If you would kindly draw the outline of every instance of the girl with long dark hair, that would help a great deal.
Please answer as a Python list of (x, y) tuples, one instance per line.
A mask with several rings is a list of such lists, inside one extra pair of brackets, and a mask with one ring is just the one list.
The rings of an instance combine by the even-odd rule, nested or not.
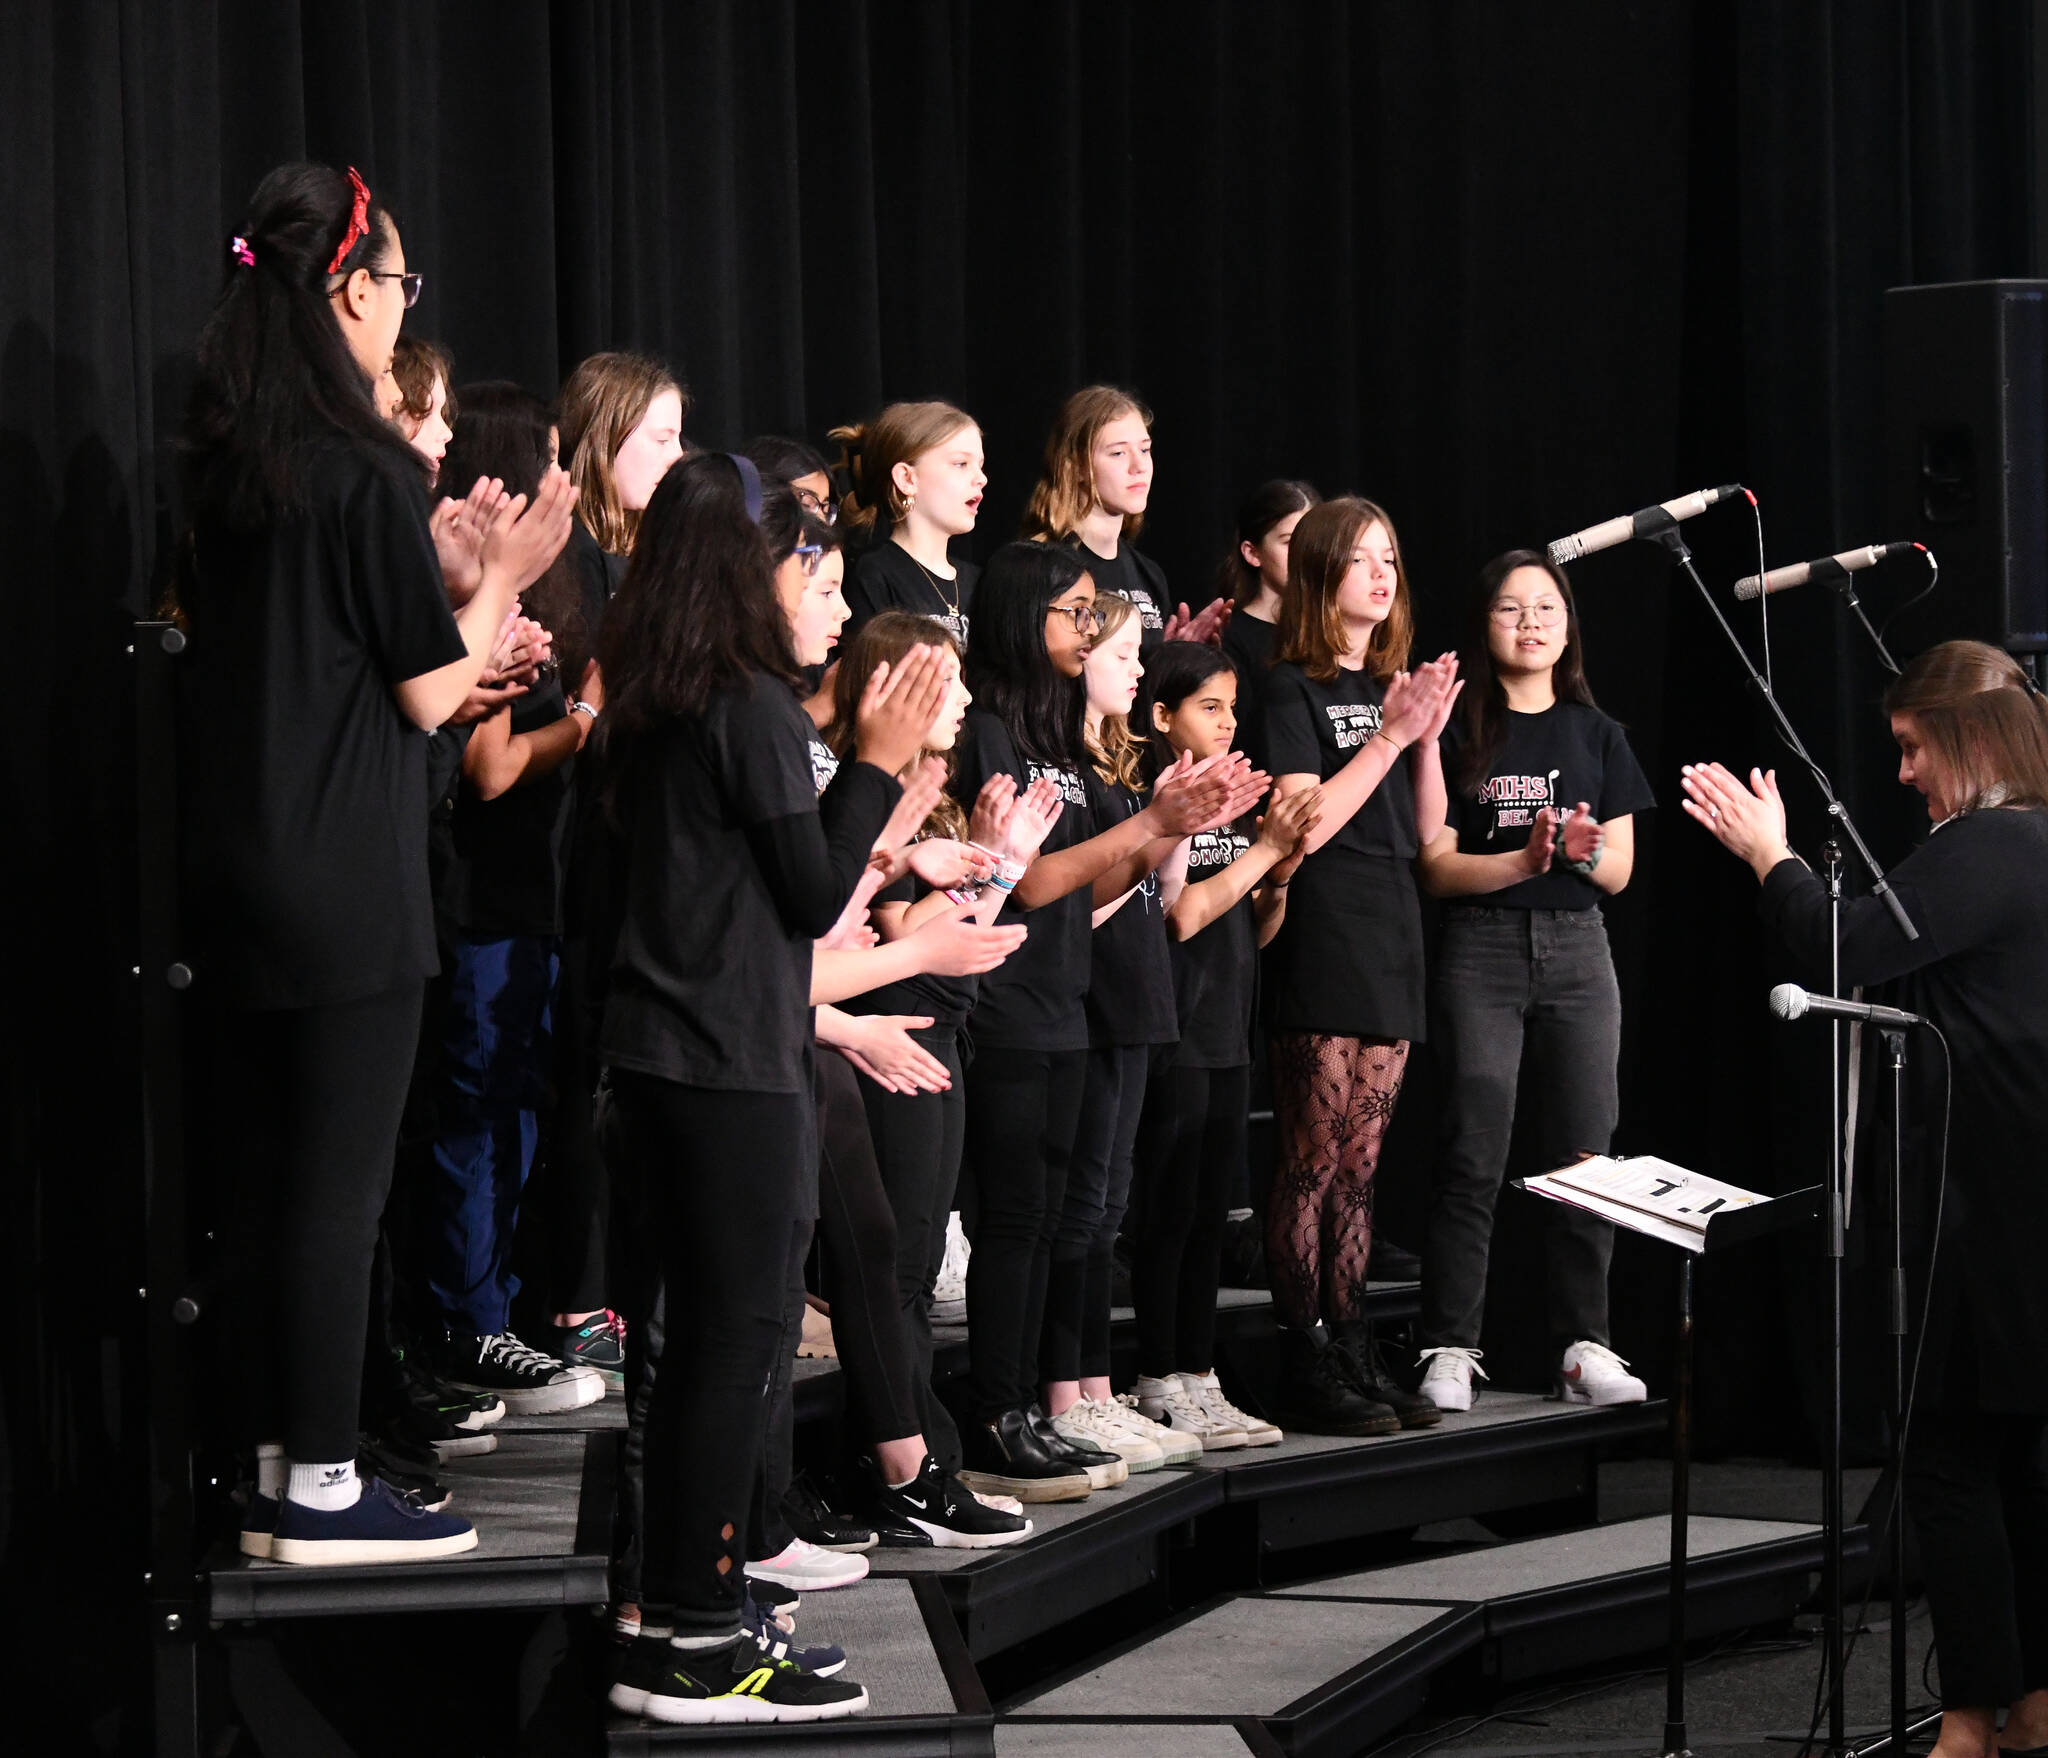
[[(1921, 653), (1888, 689), (1885, 705), (1900, 753), (1899, 781), (1924, 796), (1932, 832), (1889, 876), (1920, 937), (1908, 942), (1875, 896), (1842, 904), (1839, 978), (1845, 985), (1888, 985), (1892, 1000), (1937, 1026), (1946, 1055), (1920, 1054), (1918, 1105), (1930, 1135), (1947, 1120), (1946, 1158), (1924, 1163), (1909, 1196), (1938, 1258), (1917, 1263), (1912, 1313), (1927, 1313), (1904, 1475), (1940, 1658), (1943, 1716), (1933, 1758), (1983, 1758), (2040, 1749), (2048, 1731), (2048, 1295), (2039, 1269), (2048, 1245), (2048, 1191), (2039, 1174), (2040, 1143), (2048, 1127), (2048, 703), (2016, 659), (1984, 642), (1948, 641)], [(1830, 902), (1821, 881), (1790, 849), (1776, 775), (1751, 771), (1746, 785), (1716, 762), (1684, 768), (1685, 811), (1758, 875), (1764, 919), (1814, 979), (1830, 976)]]
[(475, 1544), (470, 1526), (357, 1480), (355, 1458), (372, 1257), (429, 976), (438, 963), (427, 879), (424, 733), (457, 709), (476, 680), (518, 591), (545, 567), (566, 539), (574, 492), (556, 475), (528, 506), (490, 489), (464, 504), (475, 589), (452, 615), (428, 514), (422, 463), (380, 413), (374, 394), (420, 280), (406, 266), (397, 226), (355, 173), (291, 164), (263, 179), (229, 248), (225, 286), (202, 334), (182, 456), (193, 528), (178, 596), (192, 637), (184, 678), (184, 892), (219, 1099), (216, 1160), (233, 1171), (221, 1226), (228, 1263), (222, 1329), (250, 1391), (237, 1425), (260, 1448), (257, 1488), (241, 1540), (246, 1551), (286, 1563), (349, 1563), (440, 1556)]
[(1113, 830), (1087, 835), (1084, 663), (1099, 626), (1093, 582), (1076, 553), (1056, 545), (1019, 542), (992, 556), (980, 584), (966, 676), (974, 699), (956, 746), (953, 792), (963, 804), (974, 801), (990, 778), (1006, 774), (1021, 792), (1040, 780), (1052, 782), (1060, 803), (1037, 860), (1019, 876), (996, 874), (1030, 929), (1024, 948), (982, 981), (970, 1027), (976, 1057), (967, 1083), (966, 1142), (974, 1248), (968, 1278), (971, 1419), (961, 1434), (968, 1486), (1029, 1500), (1072, 1499), (1121, 1479), (1126, 1468), (1116, 1455), (1075, 1447), (1053, 1429), (1037, 1399), (1039, 1347), (1053, 1234), (1061, 1213), (1085, 1077), (1091, 910), (1129, 890), (1183, 836), (1230, 806), (1229, 772), (1176, 770), (1163, 777), (1150, 803)]
[(1236, 516), (1235, 543), (1218, 570), (1217, 598), (1228, 600), (1234, 608), (1222, 631), (1221, 645), (1235, 663), (1240, 683), (1236, 710), (1237, 744), (1257, 767), (1265, 767), (1264, 679), (1277, 650), (1291, 536), (1302, 515), (1322, 500), (1316, 489), (1306, 482), (1278, 479), (1259, 484), (1240, 504)]
[(1379, 1367), (1363, 1311), (1373, 1231), (1373, 1179), (1412, 1043), (1425, 1032), (1421, 918), (1411, 862), (1442, 825), (1446, 802), (1436, 743), (1456, 698), (1456, 657), (1449, 654), (1408, 671), (1413, 609), (1392, 521), (1369, 501), (1347, 496), (1309, 509), (1293, 530), (1278, 654), (1267, 680), (1269, 758), (1281, 798), (1321, 785), (1321, 814), (1269, 956), (1273, 1081), (1281, 1152), (1268, 1208), (1267, 1258), (1287, 1363), (1279, 1420), (1310, 1432), (1366, 1434), (1437, 1419), (1433, 1406), (1395, 1388)]
[[(1446, 1086), (1441, 1145), (1430, 1189), (1423, 1272), (1423, 1392), (1440, 1410), (1469, 1410), (1478, 1360), (1493, 1217), (1509, 1152), (1524, 1061), (1540, 1098), (1542, 1164), (1606, 1152), (1618, 1117), (1620, 999), (1599, 901), (1624, 889), (1633, 868), (1633, 814), (1656, 803), (1621, 727), (1597, 708), (1586, 680), (1576, 605), (1565, 573), (1534, 550), (1515, 550), (1491, 560), (1480, 573), (1463, 658), (1470, 687), (1444, 744), (1449, 797), (1446, 825), (1421, 851), (1422, 884), (1447, 905), (1431, 1004), (1432, 1029)], [(1607, 1279), (1613, 1244), (1612, 1223), (1566, 1205), (1546, 1204), (1548, 1320), (1563, 1396), (1577, 1403), (1640, 1402), (1646, 1389), (1609, 1346)]]
[[(936, 653), (918, 652), (876, 686), (861, 711), (854, 761), (843, 764), (821, 803), (812, 779), (808, 725), (795, 695), (800, 668), (761, 523), (767, 500), (791, 494), (742, 459), (703, 454), (669, 470), (650, 499), (635, 540), (633, 561), (601, 636), (608, 793), (624, 844), (622, 909), (602, 1032), (624, 1136), (632, 1145), (661, 1271), (666, 1336), (646, 1412), (639, 1635), (612, 1696), (615, 1705), (673, 1722), (829, 1717), (865, 1706), (859, 1686), (815, 1676), (744, 1640), (745, 1562), (754, 1554), (767, 1386), (786, 1335), (785, 1292), (794, 1231), (810, 1212), (817, 1151), (811, 1063), (811, 944), (836, 923), (901, 792), (894, 776), (914, 754), (944, 695)], [(766, 1665), (771, 1675), (740, 1701), (733, 1688)]]

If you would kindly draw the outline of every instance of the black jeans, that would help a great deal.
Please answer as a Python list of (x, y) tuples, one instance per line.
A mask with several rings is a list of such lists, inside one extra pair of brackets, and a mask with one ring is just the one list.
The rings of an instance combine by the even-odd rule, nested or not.
[(1053, 1233), (1062, 1212), (1085, 1079), (1086, 1051), (1045, 1051), (978, 1047), (967, 1091), (965, 1161), (971, 1187), (968, 1214), (972, 1243), (967, 1286), (970, 1361), (969, 1396), (976, 1415), (985, 1420), (1037, 1401), (1039, 1339), (1042, 1331)]
[(896, 1294), (917, 1372), (915, 1390), (919, 1427), (932, 1454), (950, 1468), (959, 1465), (959, 1440), (951, 1417), (932, 1392), (932, 1290), (944, 1256), (949, 1215), (954, 1207), (964, 1142), (966, 1096), (958, 1029), (937, 1027), (910, 1034), (946, 1066), (953, 1085), (945, 1094), (896, 1094), (864, 1079), (858, 1082), (880, 1177), (894, 1217), (897, 1245), (895, 1269)]
[(223, 1351), (215, 1378), (239, 1387), (238, 1405), (229, 1419), (239, 1442), (281, 1439), (289, 1459), (330, 1464), (355, 1458), (375, 1244), (393, 1173), (394, 1151), (417, 1047), (424, 983), (384, 995), (314, 1008), (213, 1015), (204, 1024), (201, 1054), (208, 1064), (199, 1124), (200, 1163), (226, 1169), (225, 1202), (219, 1218), (223, 1288), (218, 1322), (209, 1326), (210, 1341)]
[(665, 1334), (645, 1406), (641, 1603), (673, 1611), (678, 1632), (719, 1636), (739, 1629), (750, 1528), (759, 1514), (766, 1439), (788, 1336), (789, 1262), (817, 1148), (812, 1095), (711, 1091), (614, 1069), (611, 1078), (623, 1132), (637, 1161), (631, 1183), (646, 1205), (649, 1241), (657, 1257)]
[(1222, 1235), (1233, 1185), (1241, 1177), (1247, 1149), (1250, 1068), (1186, 1069), (1175, 1064), (1155, 1073), (1138, 1146), (1140, 1197), (1132, 1249), (1133, 1296), (1137, 1321), (1140, 1374), (1155, 1378), (1178, 1372), (1206, 1373), (1212, 1370)]
[(1084, 1377), (1106, 1377), (1110, 1370), (1110, 1325), (1113, 1246), (1130, 1200), (1134, 1151), (1154, 1050), (1146, 1046), (1115, 1046), (1088, 1050), (1082, 1100), (1065, 1194), (1052, 1245), (1041, 1350), (1041, 1369), (1046, 1382), (1072, 1382)]
[[(1448, 911), (1434, 985), (1431, 1032), (1444, 1084), (1443, 1136), (1432, 1180), (1424, 1249), (1422, 1328), (1425, 1345), (1477, 1347), (1480, 1342), (1492, 1228), (1517, 1110), (1519, 1076), (1526, 1052), (1540, 1109), (1539, 1159), (1546, 1170), (1580, 1153), (1606, 1153), (1618, 1118), (1619, 994), (1601, 912), (1462, 907)], [(1566, 1205), (1545, 1203), (1548, 1324), (1554, 1344), (1609, 1341), (1607, 1280), (1613, 1247), (1613, 1224)]]
[(563, 940), (554, 1013), (552, 1108), (542, 1131), (547, 1183), (543, 1195), (550, 1244), (547, 1279), (552, 1310), (569, 1313), (592, 1312), (607, 1304), (606, 1247), (609, 1228), (610, 1185), (594, 1122), (597, 1067), (589, 990), (589, 948), (585, 938), (577, 934)]
[(831, 1310), (834, 1339), (846, 1377), (850, 1412), (864, 1444), (903, 1439), (920, 1433), (917, 1358), (905, 1326), (897, 1281), (899, 1250), (891, 1204), (884, 1189), (859, 1087), (863, 1079), (837, 1051), (819, 1050), (818, 1093), (821, 1150), (819, 1227), (823, 1292)]

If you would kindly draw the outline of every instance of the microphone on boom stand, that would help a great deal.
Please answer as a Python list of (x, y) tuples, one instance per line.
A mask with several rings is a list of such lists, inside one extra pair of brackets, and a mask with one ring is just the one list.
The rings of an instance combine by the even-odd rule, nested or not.
[(1563, 566), (1582, 557), (1637, 538), (1653, 538), (1723, 500), (1749, 494), (1739, 483), (1697, 491), (1584, 529), (1549, 543), (1548, 555), (1553, 564)]
[(1899, 670), (1878, 629), (1872, 626), (1862, 607), (1850, 576), (1894, 556), (1917, 552), (1926, 556), (1931, 572), (1929, 592), (1938, 578), (1938, 562), (1926, 545), (1911, 541), (1898, 541), (1848, 550), (1828, 556), (1743, 577), (1737, 581), (1734, 590), (1736, 600), (1745, 602), (1782, 592), (1816, 580), (1833, 584), (1847, 605), (1854, 610), (1887, 669), (1897, 676)]

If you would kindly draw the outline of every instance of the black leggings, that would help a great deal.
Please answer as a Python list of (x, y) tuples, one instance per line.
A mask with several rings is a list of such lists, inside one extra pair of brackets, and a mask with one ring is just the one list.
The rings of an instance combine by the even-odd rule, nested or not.
[(1047, 1383), (1109, 1377), (1114, 1243), (1130, 1202), (1136, 1136), (1143, 1112), (1148, 1073), (1158, 1052), (1151, 1046), (1113, 1046), (1088, 1050), (1083, 1096), (1060, 1221), (1055, 1231), (1047, 1287), (1041, 1370)]
[(850, 1409), (858, 1432), (868, 1444), (920, 1434), (917, 1357), (904, 1324), (897, 1280), (899, 1250), (895, 1223), (877, 1163), (857, 1073), (839, 1053), (821, 1048), (818, 1059), (818, 1102), (820, 1135), (819, 1224), (823, 1292), (831, 1310), (834, 1339), (846, 1377)]
[(950, 1416), (932, 1393), (932, 1289), (944, 1257), (948, 1222), (957, 1188), (965, 1126), (965, 1088), (958, 1030), (934, 1028), (910, 1034), (946, 1066), (953, 1085), (947, 1093), (896, 1094), (866, 1079), (858, 1082), (881, 1180), (893, 1214), (897, 1241), (895, 1276), (897, 1298), (917, 1370), (915, 1390), (918, 1426), (934, 1456), (950, 1467), (959, 1463), (957, 1435)]
[(289, 1459), (327, 1464), (355, 1458), (373, 1259), (418, 1038), (424, 985), (417, 983), (381, 996), (321, 1007), (216, 1016), (203, 1053), (211, 1054), (203, 1158), (227, 1168), (227, 1202), (220, 1216), (224, 1292), (218, 1323), (210, 1327), (221, 1379), (240, 1381), (241, 1397), (232, 1422), (242, 1443), (281, 1438)]
[(967, 1284), (970, 1364), (969, 1395), (977, 1417), (986, 1420), (1037, 1401), (1038, 1358), (1053, 1234), (1060, 1218), (1082, 1099), (1087, 1052), (978, 1047), (967, 1091), (965, 1160), (969, 1200), (964, 1210), (972, 1243)]
[(1171, 1065), (1152, 1076), (1138, 1148), (1139, 1197), (1132, 1251), (1133, 1297), (1137, 1320), (1140, 1374), (1151, 1377), (1212, 1371), (1222, 1235), (1233, 1184), (1243, 1168), (1246, 1152), (1250, 1068), (1208, 1069)]
[(739, 1629), (746, 1556), (762, 1486), (762, 1467), (779, 1360), (786, 1353), (788, 1260), (817, 1152), (811, 1095), (712, 1091), (614, 1069), (611, 1077), (623, 1135), (637, 1161), (633, 1182), (647, 1206), (650, 1244), (657, 1255), (666, 1335), (645, 1413), (641, 1589), (643, 1605), (673, 1612), (677, 1630), (695, 1636), (723, 1635)]
[(607, 1303), (606, 1249), (609, 1226), (610, 1182), (597, 1139), (594, 1098), (597, 1075), (589, 991), (589, 945), (582, 935), (563, 940), (553, 1015), (552, 1107), (544, 1130), (545, 1188), (541, 1194), (549, 1241), (546, 1279), (553, 1311), (573, 1314), (596, 1311)]

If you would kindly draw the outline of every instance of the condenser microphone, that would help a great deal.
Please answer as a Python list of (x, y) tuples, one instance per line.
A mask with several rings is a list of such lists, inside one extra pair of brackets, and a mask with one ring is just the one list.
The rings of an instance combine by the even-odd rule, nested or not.
[(1698, 491), (1574, 533), (1548, 544), (1548, 557), (1553, 564), (1561, 566), (1585, 556), (1640, 537), (1654, 536), (1722, 501), (1747, 493), (1738, 483)]
[(1736, 582), (1734, 593), (1737, 600), (1746, 601), (1791, 589), (1814, 580), (1832, 581), (1873, 566), (1892, 556), (1905, 554), (1917, 548), (1914, 542), (1893, 542), (1858, 548), (1808, 562), (1781, 567), (1759, 575), (1746, 576)]
[(1796, 984), (1784, 983), (1772, 988), (1769, 999), (1770, 1011), (1780, 1020), (1794, 1020), (1808, 1014), (1860, 1022), (1883, 1028), (1913, 1028), (1927, 1023), (1919, 1016), (1907, 1011), (1874, 1004), (1847, 1001), (1810, 993)]

